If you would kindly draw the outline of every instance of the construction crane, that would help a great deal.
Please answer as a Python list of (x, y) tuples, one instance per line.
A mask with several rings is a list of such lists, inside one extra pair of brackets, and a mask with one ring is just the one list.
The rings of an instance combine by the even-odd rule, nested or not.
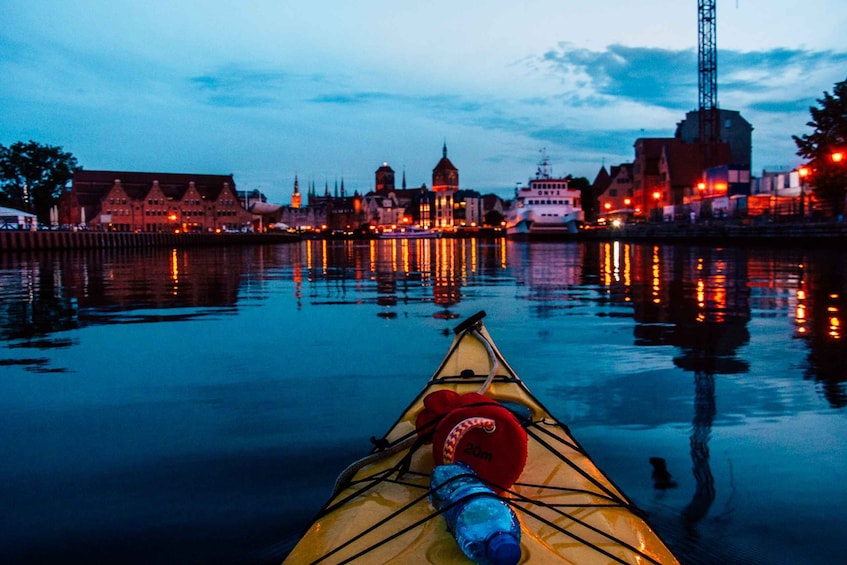
[(698, 0), (698, 83), (699, 105), (699, 137), (703, 152), (703, 164), (705, 168), (713, 166), (719, 140), (719, 112), (717, 102), (717, 55), (716, 32), (716, 0)]

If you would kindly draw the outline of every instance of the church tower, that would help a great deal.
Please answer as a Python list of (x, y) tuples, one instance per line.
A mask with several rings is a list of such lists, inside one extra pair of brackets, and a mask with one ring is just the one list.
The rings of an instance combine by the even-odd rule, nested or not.
[(395, 171), (385, 162), (376, 170), (375, 177), (375, 191), (380, 194), (385, 195), (395, 190)]
[(459, 190), (459, 179), (458, 170), (447, 157), (447, 149), (445, 140), (442, 151), (442, 157), (432, 172), (432, 189), (434, 193), (434, 198), (432, 214), (433, 218), (433, 227), (441, 229), (453, 227), (453, 202), (455, 193)]
[(296, 209), (301, 208), (301, 195), (299, 191), (299, 183), (297, 175), (295, 175), (294, 187), (291, 204), (291, 208)]

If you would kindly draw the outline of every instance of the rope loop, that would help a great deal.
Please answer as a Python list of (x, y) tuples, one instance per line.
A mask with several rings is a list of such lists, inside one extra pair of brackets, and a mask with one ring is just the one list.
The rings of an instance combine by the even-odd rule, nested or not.
[(490, 433), (494, 432), (496, 428), (496, 424), (494, 420), (490, 418), (480, 417), (472, 417), (464, 420), (455, 425), (447, 436), (444, 442), (443, 453), (443, 460), (446, 465), (452, 463), (456, 447), (464, 435), (470, 430), (476, 428), (482, 428), (485, 432)]

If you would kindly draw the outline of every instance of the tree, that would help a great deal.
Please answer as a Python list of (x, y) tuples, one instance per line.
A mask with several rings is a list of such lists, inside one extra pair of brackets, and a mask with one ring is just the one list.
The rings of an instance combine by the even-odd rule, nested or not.
[(589, 180), (584, 177), (575, 177), (569, 175), (566, 177), (569, 181), (569, 188), (573, 190), (580, 190), (581, 207), (586, 221), (592, 222), (596, 220), (599, 212), (599, 203), (594, 188)]
[(62, 151), (61, 147), (42, 145), (31, 140), (27, 142), (17, 142), (8, 147), (0, 145), (0, 201), (5, 205), (37, 214), (39, 222), (45, 223), (49, 221), (50, 208), (56, 204), (64, 187), (73, 176), (74, 171), (79, 169), (76, 158), (70, 153)]
[[(845, 187), (847, 187), (847, 80), (834, 84), (833, 93), (824, 92), (824, 97), (817, 100), (819, 107), (809, 107), (812, 120), (805, 124), (815, 130), (811, 133), (793, 137), (798, 148), (797, 155), (808, 159), (812, 174), (811, 182), (814, 186), (815, 193), (820, 200), (829, 204), (837, 215), (844, 214)], [(843, 160), (832, 157), (839, 153), (844, 156)]]
[(505, 218), (501, 213), (496, 210), (489, 210), (484, 217), (483, 223), (485, 226), (500, 227)]

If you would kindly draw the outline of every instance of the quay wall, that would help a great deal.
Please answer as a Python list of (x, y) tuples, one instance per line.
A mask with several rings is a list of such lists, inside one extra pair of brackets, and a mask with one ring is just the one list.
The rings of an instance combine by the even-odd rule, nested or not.
[(699, 225), (666, 223), (625, 225), (619, 228), (580, 231), (580, 239), (614, 240), (656, 242), (676, 242), (714, 244), (780, 244), (784, 243), (810, 245), (838, 245), (847, 244), (847, 223), (812, 223), (748, 225), (734, 224)]
[[(770, 224), (753, 226), (736, 224), (710, 225), (661, 223), (651, 224), (628, 224), (619, 228), (594, 228), (582, 230), (578, 233), (559, 236), (529, 237), (529, 239), (550, 240), (619, 241), (671, 243), (685, 243), (722, 245), (735, 244), (785, 244), (823, 246), (844, 246), (847, 250), (847, 223)], [(289, 233), (150, 233), (79, 231), (48, 231), (0, 230), (0, 253), (20, 251), (82, 249), (118, 249), (228, 245), (254, 245), (288, 243), (301, 240), (303, 236)], [(502, 233), (486, 232), (469, 234), (456, 233), (445, 237), (477, 237), (484, 238), (503, 237)], [(320, 235), (311, 237), (322, 239)]]
[(0, 230), (0, 253), (5, 252), (41, 250), (133, 248), (171, 247), (291, 243), (300, 239), (298, 235), (283, 233), (253, 234), (231, 233), (151, 233), (76, 231), (46, 231)]

